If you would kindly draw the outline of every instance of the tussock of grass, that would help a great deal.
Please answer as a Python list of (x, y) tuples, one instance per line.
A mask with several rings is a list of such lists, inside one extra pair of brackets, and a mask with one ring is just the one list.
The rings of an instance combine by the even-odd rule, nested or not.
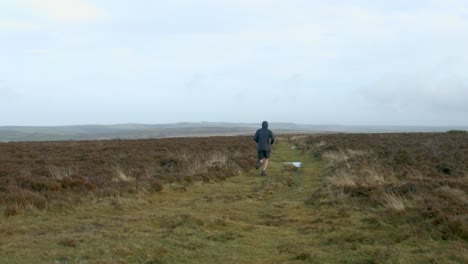
[(353, 175), (343, 170), (341, 170), (336, 172), (331, 176), (329, 176), (326, 178), (329, 183), (334, 187), (342, 189), (356, 187), (357, 185), (356, 180), (356, 176)]
[(117, 182), (131, 182), (135, 181), (135, 178), (128, 176), (126, 172), (118, 165), (114, 166), (113, 167), (113, 171), (114, 169), (115, 176), (112, 180), (112, 181)]
[(384, 207), (388, 208), (396, 212), (401, 213), (406, 211), (406, 205), (405, 207), (406, 202), (406, 199), (396, 194), (392, 193), (385, 193), (383, 197), (383, 203)]
[[(329, 151), (322, 154), (323, 158), (327, 160), (332, 164), (336, 164), (348, 161), (350, 157), (346, 152), (342, 151)], [(321, 144), (317, 144), (318, 147)]]
[(449, 186), (444, 186), (435, 190), (435, 192), (440, 194), (441, 197), (443, 197), (450, 202), (455, 203), (459, 203), (465, 205), (468, 209), (468, 194), (464, 191), (460, 189), (456, 188), (453, 188)]
[(386, 184), (388, 181), (389, 177), (384, 177), (383, 175), (373, 168), (371, 168), (363, 170), (364, 175), (363, 180), (363, 185), (372, 186), (377, 186)]
[(67, 166), (63, 167), (57, 166), (50, 164), (47, 167), (51, 177), (61, 180), (65, 178), (67, 178), (74, 174), (74, 170), (71, 166)]

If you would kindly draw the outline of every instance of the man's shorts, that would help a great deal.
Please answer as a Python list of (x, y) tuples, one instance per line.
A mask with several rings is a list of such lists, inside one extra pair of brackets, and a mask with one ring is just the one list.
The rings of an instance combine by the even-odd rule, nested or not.
[(264, 158), (268, 159), (270, 156), (270, 150), (258, 150), (258, 159), (260, 160)]

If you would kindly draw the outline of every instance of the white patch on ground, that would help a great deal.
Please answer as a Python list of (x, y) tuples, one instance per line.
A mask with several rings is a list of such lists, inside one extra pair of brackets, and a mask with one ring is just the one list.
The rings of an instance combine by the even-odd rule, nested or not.
[(292, 165), (298, 168), (302, 166), (302, 162), (284, 162), (284, 164), (291, 165)]

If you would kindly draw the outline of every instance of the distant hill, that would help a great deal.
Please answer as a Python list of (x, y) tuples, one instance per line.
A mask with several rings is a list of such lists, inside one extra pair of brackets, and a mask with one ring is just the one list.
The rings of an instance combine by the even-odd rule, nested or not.
[[(78, 140), (132, 139), (179, 137), (213, 136), (232, 135), (251, 135), (261, 125), (256, 123), (201, 122), (181, 122), (183, 123), (161, 124), (135, 124), (93, 125), (57, 126), (8, 126), (0, 127), (0, 142), (19, 141), (53, 141)], [(271, 123), (269, 127), (277, 133), (380, 133), (403, 132), (445, 132), (451, 130), (468, 130), (468, 127), (462, 127), (410, 126), (349, 126), (329, 124), (330, 125), (315, 125), (288, 123)]]

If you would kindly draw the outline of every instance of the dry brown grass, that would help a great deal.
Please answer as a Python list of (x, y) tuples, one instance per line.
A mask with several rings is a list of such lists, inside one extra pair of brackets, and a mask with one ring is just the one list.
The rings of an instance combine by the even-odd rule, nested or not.
[[(350, 155), (344, 151), (340, 150), (341, 151), (332, 151), (326, 152), (322, 154), (323, 158), (327, 160), (331, 165), (333, 165), (346, 162), (350, 159)], [(317, 146), (319, 145), (318, 143)]]
[[(56, 166), (52, 164), (48, 164), (50, 165), (47, 165), (47, 170), (48, 170), (51, 177), (61, 180), (65, 178), (67, 178), (74, 174), (74, 169), (70, 166)], [(32, 176), (31, 174), (28, 176)]]
[(128, 175), (120, 165), (114, 165), (112, 168), (114, 172), (115, 176), (112, 180), (114, 182), (132, 182), (136, 179)]
[(444, 186), (435, 190), (435, 192), (440, 194), (443, 197), (449, 201), (453, 201), (455, 203), (459, 203), (465, 205), (467, 209), (468, 207), (468, 194), (464, 191), (460, 189), (456, 188), (453, 188), (449, 186)]
[(340, 170), (335, 172), (332, 176), (329, 176), (326, 178), (329, 183), (330, 184), (335, 187), (343, 189), (348, 188), (356, 187), (357, 185), (357, 177), (353, 175), (345, 170)]
[(383, 197), (383, 204), (385, 208), (388, 208), (396, 212), (400, 213), (405, 211), (406, 209), (406, 199), (399, 195), (392, 193), (385, 193)]

